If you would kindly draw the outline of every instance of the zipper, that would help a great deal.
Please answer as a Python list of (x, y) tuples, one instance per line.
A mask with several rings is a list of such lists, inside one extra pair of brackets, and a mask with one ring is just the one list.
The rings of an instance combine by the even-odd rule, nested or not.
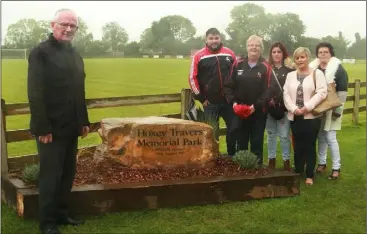
[(221, 94), (223, 98), (224, 97), (223, 84), (222, 77), (221, 73), (220, 64), (218, 57), (216, 56), (217, 61), (217, 65), (219, 76), (221, 90)]

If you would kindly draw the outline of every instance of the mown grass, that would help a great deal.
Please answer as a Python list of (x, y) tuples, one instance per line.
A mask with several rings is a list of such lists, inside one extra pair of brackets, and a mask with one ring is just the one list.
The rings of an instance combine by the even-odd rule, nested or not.
[[(310, 188), (306, 188), (301, 180), (301, 195), (293, 198), (263, 200), (250, 202), (190, 207), (178, 209), (163, 209), (156, 211), (132, 212), (113, 214), (87, 218), (86, 224), (80, 227), (65, 227), (60, 229), (65, 233), (221, 233), (365, 233), (366, 202), (365, 197), (366, 185), (365, 181), (366, 175), (365, 121), (366, 116), (364, 111), (360, 116), (361, 125), (357, 126), (351, 124), (351, 115), (344, 116), (343, 123), (343, 130), (338, 133), (342, 158), (342, 177), (336, 181), (330, 181), (326, 179), (326, 175), (318, 176), (315, 185)], [(104, 60), (91, 59), (86, 61), (87, 82), (86, 86), (88, 98), (167, 93), (178, 93), (183, 88), (188, 87), (187, 80), (190, 62), (186, 60), (102, 59)], [(2, 97), (8, 103), (27, 102), (26, 87), (26, 77), (27, 65), (25, 61), (9, 60), (4, 60), (2, 66)], [(172, 113), (178, 113), (180, 109), (178, 104), (169, 104), (89, 110), (91, 121), (96, 121), (106, 117), (142, 116)], [(33, 221), (24, 221), (17, 217), (14, 211), (2, 204), (2, 223), (1, 232), (6, 233), (37, 233), (37, 223)], [(36, 152), (34, 143), (30, 141), (8, 144), (9, 152), (11, 156)], [(365, 64), (345, 65), (349, 75), (351, 83), (355, 79), (366, 80)], [(29, 115), (9, 117), (7, 123), (8, 129), (28, 128)], [(80, 142), (80, 146), (99, 143), (99, 137), (94, 134)], [(224, 138), (221, 138), (221, 151), (225, 150)], [(267, 147), (265, 143), (264, 148), (266, 158)], [(365, 88), (361, 91), (365, 95)], [(360, 103), (365, 105), (365, 101)], [(330, 158), (328, 162), (330, 168)]]
[[(188, 76), (190, 60), (168, 59), (162, 59), (158, 60), (150, 59), (86, 59), (85, 62), (87, 76), (86, 87), (86, 92), (87, 98), (95, 98), (106, 97), (172, 93), (179, 93), (182, 88), (188, 88)], [(8, 103), (27, 102), (27, 64), (25, 60), (2, 60), (2, 98)], [(95, 109), (89, 110), (90, 116), (90, 120), (94, 122), (107, 117), (124, 117), (158, 115), (173, 113), (180, 113), (180, 103), (172, 103), (170, 104), (147, 105), (127, 107)], [(36, 152), (36, 148), (33, 141), (22, 141), (8, 144), (8, 152), (10, 156), (23, 155)], [(24, 129), (29, 128), (29, 115), (7, 116), (7, 130)], [(365, 64), (359, 64), (355, 65), (347, 64), (345, 66), (348, 72), (350, 78), (349, 82), (354, 82), (355, 78), (366, 82), (366, 69)], [(99, 136), (92, 134), (79, 142), (81, 146), (99, 143)], [(365, 106), (366, 100), (361, 100), (360, 104)], [(352, 102), (348, 102), (346, 107), (352, 107)], [(362, 88), (361, 92), (364, 96), (366, 88)], [(353, 95), (353, 89), (349, 89), (350, 95)]]

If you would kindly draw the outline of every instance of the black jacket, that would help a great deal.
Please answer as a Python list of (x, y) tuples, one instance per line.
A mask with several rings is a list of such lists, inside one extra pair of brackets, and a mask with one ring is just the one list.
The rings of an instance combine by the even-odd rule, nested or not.
[(256, 113), (257, 112), (261, 111), (265, 112), (265, 105), (268, 101), (270, 96), (271, 89), (269, 88), (271, 84), (272, 74), (270, 65), (262, 58), (259, 59), (256, 65), (252, 68), (249, 66), (247, 57), (240, 59), (234, 64), (232, 71), (231, 78), (226, 81), (224, 85), (224, 92), (228, 102), (231, 103), (237, 102), (239, 104), (254, 105)]
[(64, 44), (60, 43), (50, 34), (48, 40), (42, 42), (30, 51), (28, 63), (28, 96), (31, 116), (30, 125), (31, 133), (36, 136), (44, 135), (51, 133), (56, 136), (71, 136), (80, 135), (83, 126), (89, 126), (89, 122), (85, 99), (85, 76), (83, 59), (81, 57), (70, 44)]
[[(272, 77), (271, 86), (270, 96), (272, 99), (273, 97), (275, 102), (280, 104), (280, 106), (285, 110), (283, 111), (287, 111), (287, 110), (284, 103), (283, 97), (283, 93), (280, 88), (276, 81), (274, 76)], [(282, 87), (282, 91), (286, 80), (286, 78), (288, 73), (295, 70), (296, 69), (293, 69), (284, 65), (279, 68), (273, 67), (272, 68), (277, 77), (281, 87)]]
[(227, 102), (224, 96), (223, 86), (226, 79), (229, 79), (229, 77), (233, 63), (236, 61), (236, 57), (233, 51), (228, 48), (222, 46), (218, 51), (214, 53), (206, 46), (195, 54), (192, 60), (191, 69), (190, 67), (189, 83), (192, 90), (196, 99), (202, 102), (206, 100), (214, 104), (223, 103)]

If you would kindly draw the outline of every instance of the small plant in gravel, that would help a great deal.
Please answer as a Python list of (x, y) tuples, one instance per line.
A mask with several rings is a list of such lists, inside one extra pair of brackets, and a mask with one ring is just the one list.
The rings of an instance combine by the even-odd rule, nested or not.
[(26, 165), (22, 173), (22, 179), (25, 183), (34, 185), (38, 185), (39, 171), (39, 164), (32, 164), (30, 165)]
[(250, 169), (259, 168), (259, 160), (257, 156), (250, 151), (248, 150), (242, 150), (244, 151), (239, 151), (233, 156), (232, 160), (239, 165), (240, 168)]

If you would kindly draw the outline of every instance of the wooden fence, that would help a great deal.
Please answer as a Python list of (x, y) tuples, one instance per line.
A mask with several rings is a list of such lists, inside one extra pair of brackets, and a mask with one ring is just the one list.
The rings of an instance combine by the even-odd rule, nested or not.
[[(7, 130), (6, 125), (6, 116), (29, 114), (29, 107), (28, 103), (24, 103), (6, 104), (5, 100), (1, 99), (2, 125), (2, 129), (1, 166), (1, 171), (2, 175), (6, 174), (10, 171), (20, 170), (27, 164), (38, 163), (39, 159), (37, 154), (25, 155), (8, 158), (7, 149), (7, 143), (31, 140), (33, 139), (28, 129)], [(105, 98), (87, 99), (87, 108), (90, 109), (112, 107), (116, 107), (153, 104), (172, 103), (181, 103), (181, 108), (180, 113), (170, 114), (161, 116), (168, 117), (185, 119), (185, 114), (190, 105), (191, 97), (191, 91), (188, 89), (182, 89), (181, 93), (171, 94), (150, 95), (121, 97)], [(360, 96), (360, 87), (366, 87), (366, 83), (356, 79), (355, 83), (349, 83), (348, 88), (354, 89), (354, 95), (347, 97), (347, 101), (353, 101), (353, 107), (344, 109), (344, 114), (353, 114), (353, 123), (358, 124), (358, 113), (362, 111), (366, 111), (366, 106), (360, 106), (359, 101), (366, 98), (366, 95)], [(100, 122), (91, 123), (91, 132), (97, 131), (100, 126)], [(220, 135), (225, 135), (226, 129), (222, 127), (219, 131)], [(96, 146), (92, 146), (84, 147), (80, 149), (94, 150)]]

